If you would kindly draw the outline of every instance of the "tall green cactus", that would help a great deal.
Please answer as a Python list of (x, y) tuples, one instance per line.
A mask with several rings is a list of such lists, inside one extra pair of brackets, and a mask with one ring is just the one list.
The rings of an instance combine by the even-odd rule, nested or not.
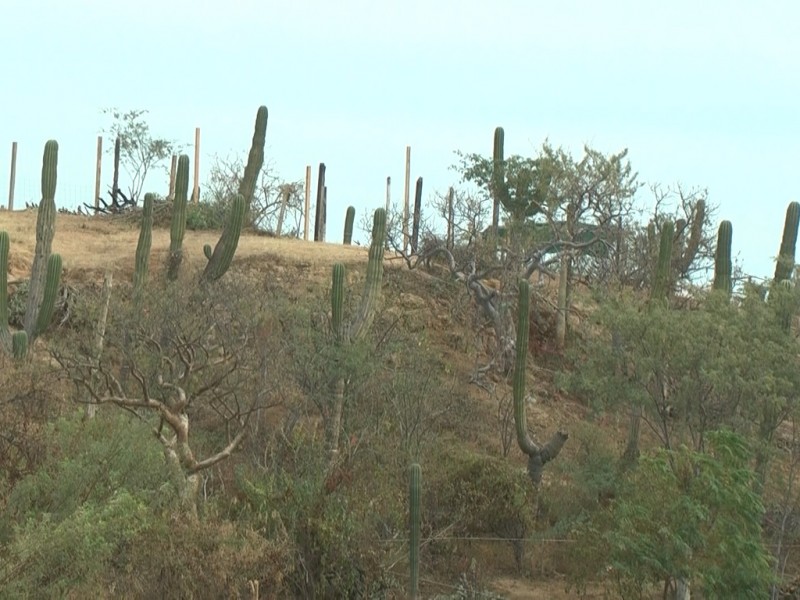
[(30, 282), (28, 290), (28, 299), (24, 322), (24, 329), (27, 335), (28, 343), (32, 344), (37, 334), (37, 327), (39, 310), (45, 291), (47, 272), (47, 264), (51, 253), (53, 236), (55, 232), (56, 208), (54, 200), (57, 182), (58, 142), (51, 140), (46, 143), (43, 156), (42, 177), (41, 183), (42, 197), (38, 210), (36, 230), (36, 243)]
[(229, 267), (236, 250), (241, 232), (248, 217), (258, 179), (264, 160), (264, 152), (268, 119), (268, 107), (261, 105), (257, 112), (253, 136), (247, 164), (237, 193), (243, 198), (244, 209), (237, 205), (239, 201), (234, 198), (230, 213), (219, 239), (210, 256), (204, 249), (204, 253), (208, 259), (208, 263), (200, 280), (214, 281), (223, 275)]
[[(341, 263), (335, 264), (332, 271), (331, 306), (331, 333), (336, 344), (347, 344), (360, 339), (366, 334), (374, 319), (380, 294), (383, 270), (384, 247), (386, 234), (386, 210), (381, 208), (376, 210), (373, 218), (372, 241), (369, 254), (364, 290), (357, 313), (349, 326), (344, 323), (343, 308), (345, 269)], [(333, 469), (337, 461), (345, 392), (345, 379), (339, 376), (333, 383), (332, 400), (324, 410), (326, 442), (329, 454), (328, 470)]]
[(720, 223), (718, 231), (717, 244), (715, 255), (715, 264), (713, 289), (723, 291), (730, 297), (732, 290), (732, 261), (731, 257), (732, 237), (732, 225), (730, 221), (725, 220)]
[(12, 354), (13, 358), (19, 361), (23, 360), (26, 356), (28, 351), (28, 337), (25, 330), (15, 332), (12, 336)]
[(798, 232), (798, 226), (800, 223), (800, 203), (791, 201), (786, 210), (785, 222), (780, 249), (776, 265), (775, 275), (774, 278), (776, 282), (791, 279), (795, 265), (795, 255)]
[(381, 289), (386, 232), (386, 212), (384, 208), (375, 209), (372, 230), (372, 240), (368, 256), (367, 272), (364, 290), (356, 317), (350, 326), (347, 338), (352, 339), (357, 339), (363, 336), (372, 324), (376, 312)]
[(183, 153), (178, 160), (170, 231), (170, 245), (167, 266), (167, 279), (173, 281), (177, 279), (183, 256), (182, 243), (185, 235), (189, 179), (189, 157)]
[(501, 203), (504, 207), (510, 204), (510, 194), (505, 179), (504, 144), (504, 128), (498, 127), (494, 131), (492, 173), (491, 184), (491, 193), (493, 201), (492, 224), (492, 232), (496, 235), (498, 230), (499, 222), (499, 214)]
[(153, 194), (147, 193), (144, 198), (141, 227), (136, 250), (133, 283), (135, 297), (140, 298), (147, 279), (149, 263), (149, 259), (152, 243), (153, 207), (155, 198)]
[(36, 330), (36, 337), (46, 330), (52, 319), (62, 271), (62, 260), (60, 254), (54, 253), (48, 257), (47, 267), (44, 292), (37, 319)]
[(529, 330), (529, 305), (530, 287), (527, 280), (521, 280), (519, 284), (518, 299), (518, 311), (515, 353), (515, 364), (513, 378), (513, 393), (514, 415), (517, 441), (520, 448), (528, 457), (528, 473), (534, 486), (538, 487), (541, 480), (544, 465), (557, 456), (568, 438), (566, 433), (559, 431), (543, 446), (539, 446), (530, 438), (527, 428), (525, 386)]
[(237, 194), (232, 201), (225, 227), (224, 232), (228, 232), (228, 236), (223, 234), (209, 259), (205, 269), (201, 277), (201, 281), (215, 281), (224, 275), (232, 263), (244, 223), (246, 210), (246, 202), (242, 194)]
[(419, 177), (416, 182), (415, 193), (415, 201), (412, 222), (412, 226), (411, 249), (412, 253), (416, 254), (418, 250), (419, 238), (419, 231), (421, 219), (421, 210), (422, 196), (423, 178)]
[(420, 503), (421, 481), (421, 469), (419, 464), (415, 463), (409, 466), (409, 526), (410, 530), (409, 543), (410, 578), (409, 589), (409, 597), (413, 599), (417, 598), (419, 591), (419, 556), (421, 532), (421, 516)]
[[(248, 161), (241, 181), (239, 187), (238, 193), (243, 196), (246, 204), (246, 213), (249, 212), (257, 183), (259, 174), (263, 165), (266, 134), (268, 119), (268, 111), (267, 107), (262, 105), (258, 108), (257, 113), (251, 146), (248, 157)], [(221, 238), (220, 243), (224, 242)]]
[(662, 226), (658, 259), (656, 263), (653, 283), (652, 288), (651, 298), (659, 300), (667, 299), (670, 291), (671, 283), (671, 262), (674, 234), (674, 224), (670, 221), (666, 221)]
[(339, 262), (333, 265), (332, 278), (331, 298), (332, 314), (331, 327), (335, 339), (341, 340), (342, 335), (343, 313), (344, 282), (345, 274), (345, 266)]
[(324, 241), (324, 230), (325, 190), (325, 181), (326, 167), (324, 163), (320, 163), (318, 173), (316, 201), (314, 235), (314, 241), (319, 242)]
[(347, 209), (346, 213), (344, 229), (343, 242), (344, 245), (351, 245), (355, 215), (355, 207), (349, 206)]
[(8, 233), (4, 231), (0, 231), (0, 350), (8, 352), (11, 348), (11, 339), (8, 324), (8, 272), (10, 241)]
[(703, 236), (703, 229), (706, 217), (706, 205), (705, 200), (701, 199), (696, 202), (692, 218), (688, 238), (685, 231), (686, 225), (686, 220), (682, 219), (676, 222), (676, 231), (680, 234), (679, 238), (675, 240), (676, 246), (673, 252), (672, 260), (675, 271), (680, 277), (685, 276), (695, 259), (700, 248)]

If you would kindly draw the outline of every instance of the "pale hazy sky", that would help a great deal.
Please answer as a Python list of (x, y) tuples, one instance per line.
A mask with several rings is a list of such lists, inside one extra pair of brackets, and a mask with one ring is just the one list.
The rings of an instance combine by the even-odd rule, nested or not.
[[(490, 2), (438, 0), (236, 1), (0, 0), (0, 203), (6, 203), (11, 142), (18, 141), (17, 204), (38, 199), (42, 146), (51, 137), (60, 143), (58, 204), (74, 206), (93, 195), (96, 135), (109, 123), (100, 111), (105, 107), (146, 109), (153, 134), (191, 144), (196, 126), (202, 129), (201, 170), (215, 153), (247, 152), (256, 110), (261, 103), (270, 108), (266, 153), (281, 177), (302, 180), (306, 166), (326, 162), (329, 193), (329, 238), (338, 239), (347, 204), (355, 204), (360, 212), (384, 204), (385, 176), (393, 176), (393, 199), (401, 198), (406, 144), (412, 146), (412, 181), (423, 175), (425, 198), (456, 183), (454, 150), (490, 154), (494, 126), (505, 126), (507, 154), (532, 154), (545, 138), (578, 154), (585, 142), (606, 153), (626, 148), (641, 181), (707, 187), (720, 216), (734, 222), (734, 251), (753, 275), (771, 274), (787, 202), (796, 200), (800, 151), (800, 3), (795, 0), (605, 0), (494, 0)], [(150, 178), (145, 189), (164, 193), (163, 175)], [(105, 165), (104, 189), (110, 181), (110, 162)]]

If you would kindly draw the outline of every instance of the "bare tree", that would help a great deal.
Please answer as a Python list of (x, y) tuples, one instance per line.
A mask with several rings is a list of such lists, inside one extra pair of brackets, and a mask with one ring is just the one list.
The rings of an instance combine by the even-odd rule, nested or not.
[[(247, 221), (252, 227), (262, 230), (274, 232), (279, 235), (286, 231), (288, 222), (292, 224), (290, 230), (295, 236), (299, 235), (304, 209), (304, 181), (282, 181), (268, 164), (262, 168), (254, 193)], [(244, 169), (244, 160), (240, 157), (214, 157), (204, 189), (205, 201), (214, 204), (225, 204), (237, 193)]]
[[(203, 297), (181, 291), (176, 286), (150, 296), (146, 312), (137, 307), (116, 306), (106, 330), (104, 355), (98, 360), (92, 345), (54, 351), (54, 356), (77, 387), (79, 401), (100, 405), (114, 405), (153, 423), (153, 430), (175, 475), (175, 483), (186, 511), (195, 515), (201, 472), (228, 458), (240, 445), (248, 430), (248, 422), (254, 413), (269, 407), (272, 388), (267, 355), (251, 342), (259, 332), (258, 322), (261, 309), (255, 296), (242, 289), (232, 290), (226, 279), (226, 285), (208, 289)], [(222, 448), (202, 454), (191, 434), (190, 423), (214, 424), (225, 429), (227, 439)], [(131, 377), (122, 377), (118, 364), (125, 364)]]
[[(180, 151), (181, 146), (173, 141), (155, 137), (151, 134), (149, 124), (143, 119), (148, 110), (135, 109), (124, 112), (116, 108), (108, 108), (101, 111), (112, 118), (112, 122), (108, 129), (104, 129), (104, 133), (110, 134), (120, 140), (119, 148), (121, 163), (131, 178), (130, 197), (126, 199), (134, 204), (140, 197), (148, 173), (155, 167), (161, 167), (167, 173), (164, 161)], [(116, 202), (116, 184), (112, 190)], [(113, 152), (113, 148), (108, 151)]]

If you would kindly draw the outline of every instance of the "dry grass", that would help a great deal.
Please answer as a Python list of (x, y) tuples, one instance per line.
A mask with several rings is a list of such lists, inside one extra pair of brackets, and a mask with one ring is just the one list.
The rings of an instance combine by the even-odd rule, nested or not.
[[(127, 278), (133, 273), (133, 261), (139, 233), (138, 227), (123, 219), (104, 216), (88, 216), (57, 214), (53, 251), (61, 254), (67, 275), (80, 272), (83, 277), (95, 275), (100, 280), (104, 271), (111, 270), (114, 274)], [(314, 243), (284, 238), (275, 238), (243, 232), (237, 251), (237, 260), (250, 259), (262, 256), (274, 256), (286, 262), (300, 263), (314, 270), (318, 267), (328, 267), (335, 262), (367, 262), (367, 248), (328, 243)], [(0, 211), (0, 229), (9, 232), (11, 246), (10, 251), (9, 280), (28, 278), (35, 245), (36, 210), (13, 211)], [(183, 243), (185, 259), (191, 269), (202, 267), (206, 261), (203, 252), (203, 244), (216, 244), (220, 233), (216, 231), (187, 231)], [(156, 271), (163, 266), (169, 247), (169, 229), (153, 229), (151, 264)]]

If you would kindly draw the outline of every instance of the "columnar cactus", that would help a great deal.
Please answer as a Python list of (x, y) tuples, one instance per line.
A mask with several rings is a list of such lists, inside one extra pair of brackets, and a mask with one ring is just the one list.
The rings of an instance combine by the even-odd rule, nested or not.
[(521, 280), (519, 284), (517, 329), (515, 353), (515, 364), (513, 378), (513, 400), (517, 442), (520, 448), (528, 457), (528, 473), (535, 487), (540, 484), (544, 465), (557, 456), (568, 438), (567, 434), (559, 431), (543, 446), (539, 446), (530, 438), (527, 428), (525, 387), (529, 328), (529, 304), (530, 288), (527, 280)]
[(685, 235), (686, 223), (683, 219), (675, 224), (683, 223), (675, 228), (680, 235), (680, 238), (676, 240), (676, 247), (673, 253), (673, 266), (675, 270), (681, 277), (686, 274), (696, 257), (702, 241), (703, 233), (703, 228), (706, 216), (706, 205), (702, 198), (696, 202), (688, 237)]
[(731, 257), (732, 235), (732, 225), (730, 221), (725, 220), (720, 223), (718, 232), (717, 245), (715, 255), (715, 265), (713, 289), (723, 291), (730, 297), (732, 290), (732, 261)]
[[(383, 270), (384, 247), (386, 234), (386, 210), (381, 208), (375, 211), (364, 292), (356, 315), (349, 326), (344, 323), (343, 307), (345, 268), (341, 263), (334, 264), (332, 275), (331, 302), (331, 332), (336, 344), (345, 344), (361, 339), (370, 328), (376, 312), (380, 293)], [(326, 438), (329, 455), (329, 470), (335, 466), (338, 456), (339, 437), (344, 403), (345, 381), (341, 376), (333, 383), (332, 398), (329, 407), (324, 409), (325, 416)]]
[(8, 233), (4, 231), (0, 231), (0, 350), (8, 351), (11, 347), (11, 341), (8, 323), (8, 268), (10, 241)]
[(776, 266), (775, 274), (774, 278), (776, 282), (790, 279), (794, 270), (795, 262), (795, 255), (798, 232), (798, 226), (800, 223), (800, 203), (796, 202), (791, 202), (787, 207), (781, 244)]
[(356, 318), (351, 325), (347, 337), (351, 339), (357, 339), (364, 335), (371, 325), (373, 321), (377, 307), (381, 289), (386, 232), (386, 213), (384, 209), (375, 209), (372, 231), (372, 240), (368, 256), (367, 272), (364, 290)]
[(419, 235), (419, 230), (421, 218), (421, 210), (422, 194), (423, 178), (419, 177), (416, 182), (415, 195), (415, 202), (412, 223), (412, 230), (411, 249), (412, 253), (416, 254), (418, 249)]
[(421, 489), (421, 469), (419, 464), (415, 463), (409, 466), (409, 525), (410, 529), (409, 544), (410, 577), (409, 590), (409, 597), (413, 599), (417, 598), (419, 591), (419, 555), (421, 531), (420, 493)]
[(355, 214), (355, 207), (349, 206), (347, 209), (346, 213), (344, 229), (343, 242), (344, 245), (351, 245)]
[(36, 336), (39, 310), (44, 295), (48, 268), (47, 264), (51, 253), (53, 236), (55, 232), (56, 208), (54, 198), (56, 190), (58, 154), (58, 142), (51, 140), (46, 143), (43, 156), (42, 177), (41, 187), (42, 191), (42, 197), (38, 210), (36, 230), (36, 243), (28, 294), (28, 300), (24, 323), (24, 328), (27, 334), (28, 342), (32, 343)]
[(15, 332), (12, 336), (12, 354), (13, 358), (19, 361), (23, 360), (26, 356), (28, 351), (28, 337), (25, 330)]
[(54, 253), (48, 257), (44, 292), (37, 319), (35, 334), (37, 336), (46, 330), (52, 319), (62, 271), (62, 260), (60, 254)]
[(246, 167), (239, 188), (238, 193), (243, 199), (245, 205), (240, 219), (239, 215), (241, 207), (236, 206), (237, 200), (235, 199), (221, 236), (212, 252), (207, 251), (204, 246), (204, 254), (209, 261), (200, 280), (212, 281), (222, 276), (229, 267), (238, 244), (239, 237), (250, 209), (260, 171), (263, 165), (266, 134), (268, 119), (268, 111), (266, 106), (260, 106), (257, 112), (254, 133)]
[(656, 264), (655, 269), (651, 298), (659, 300), (668, 298), (671, 284), (671, 262), (674, 234), (674, 224), (670, 221), (666, 221), (662, 226), (658, 259)]
[(332, 328), (335, 335), (343, 341), (359, 340), (368, 330), (374, 318), (380, 293), (383, 273), (384, 244), (386, 233), (386, 212), (382, 208), (376, 210), (373, 218), (372, 241), (369, 251), (366, 280), (364, 286), (364, 290), (357, 313), (350, 325), (346, 326), (343, 322), (342, 310), (345, 267), (340, 263), (335, 264), (333, 268), (332, 285)]
[(325, 179), (326, 167), (324, 163), (320, 163), (319, 167), (317, 184), (316, 207), (315, 217), (314, 240), (315, 242), (324, 241), (323, 233), (324, 207)]
[(264, 151), (268, 118), (268, 107), (261, 105), (258, 110), (255, 124), (254, 133), (246, 167), (241, 181), (239, 187), (238, 193), (244, 197), (246, 205), (246, 212), (249, 211), (255, 191), (256, 186), (259, 174), (263, 165), (264, 157)]
[(333, 267), (332, 276), (331, 301), (332, 311), (332, 318), (331, 322), (332, 332), (336, 340), (340, 342), (342, 335), (343, 313), (344, 282), (345, 274), (345, 269), (344, 265), (340, 263), (336, 263)]
[(507, 205), (509, 202), (509, 191), (505, 179), (504, 144), (504, 129), (501, 127), (497, 127), (494, 132), (493, 153), (493, 158), (491, 187), (493, 202), (492, 225), (492, 232), (496, 235), (498, 230), (500, 205)]
[(177, 279), (183, 256), (182, 242), (185, 234), (189, 179), (189, 155), (182, 154), (178, 160), (176, 179), (175, 192), (172, 207), (172, 215), (170, 231), (170, 246), (167, 267), (167, 280), (173, 281)]
[[(208, 281), (214, 281), (222, 277), (231, 265), (238, 243), (244, 223), (246, 210), (246, 202), (242, 194), (237, 194), (232, 201), (224, 231), (230, 235), (222, 235), (218, 244), (209, 258), (201, 280)], [(204, 246), (204, 255), (206, 251)]]
[(154, 201), (154, 195), (149, 193), (144, 196), (142, 219), (138, 241), (135, 256), (135, 261), (133, 281), (134, 293), (135, 297), (140, 297), (147, 279), (150, 252), (152, 243), (153, 209)]

